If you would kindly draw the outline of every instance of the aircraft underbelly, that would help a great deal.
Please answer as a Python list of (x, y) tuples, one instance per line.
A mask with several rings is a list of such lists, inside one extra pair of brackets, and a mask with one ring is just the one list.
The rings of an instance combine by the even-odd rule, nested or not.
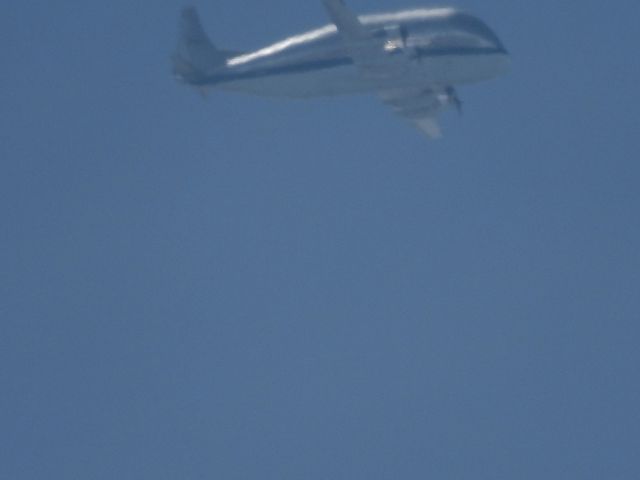
[(304, 97), (327, 96), (356, 93), (367, 91), (366, 85), (362, 82), (354, 65), (345, 65), (322, 70), (274, 75), (268, 75), (260, 78), (244, 79), (226, 83), (220, 88), (260, 95), (294, 97)]
[(404, 68), (390, 69), (369, 78), (358, 71), (353, 64), (302, 72), (267, 75), (256, 78), (239, 79), (221, 84), (220, 88), (260, 95), (305, 98), (371, 92), (387, 89), (411, 87), (452, 86), (479, 82), (497, 77), (507, 69), (507, 58), (503, 55), (482, 55), (480, 56), (440, 56), (412, 61)]

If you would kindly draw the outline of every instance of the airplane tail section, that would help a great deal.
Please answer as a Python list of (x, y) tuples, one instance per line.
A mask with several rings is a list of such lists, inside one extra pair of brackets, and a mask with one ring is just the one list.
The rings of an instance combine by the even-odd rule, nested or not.
[(182, 10), (179, 28), (179, 39), (177, 47), (172, 57), (174, 75), (189, 83), (195, 83), (213, 71), (225, 66), (227, 59), (235, 55), (235, 53), (217, 49), (213, 44), (202, 27), (197, 10), (193, 7), (187, 7)]

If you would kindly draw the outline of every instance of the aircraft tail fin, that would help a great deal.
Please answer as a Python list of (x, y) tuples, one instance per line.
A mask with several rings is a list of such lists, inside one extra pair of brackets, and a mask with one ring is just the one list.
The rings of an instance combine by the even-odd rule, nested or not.
[(211, 41), (202, 26), (197, 11), (193, 6), (182, 9), (179, 28), (179, 39), (177, 48), (172, 57), (174, 75), (187, 82), (191, 83), (224, 66), (227, 59), (235, 55), (235, 53), (217, 49)]

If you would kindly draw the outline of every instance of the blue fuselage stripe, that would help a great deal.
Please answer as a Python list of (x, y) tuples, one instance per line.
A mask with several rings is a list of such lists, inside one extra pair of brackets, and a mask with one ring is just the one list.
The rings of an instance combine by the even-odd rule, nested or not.
[[(286, 65), (279, 65), (260, 68), (253, 70), (238, 71), (228, 70), (222, 73), (202, 78), (192, 83), (203, 85), (214, 85), (236, 81), (256, 79), (274, 76), (292, 74), (299, 74), (339, 67), (353, 65), (353, 61), (351, 57), (345, 56), (329, 59), (309, 61)], [(431, 57), (454, 56), (474, 56), (483, 55), (506, 54), (506, 50), (491, 48), (460, 48), (452, 49), (416, 49), (412, 53), (414, 59), (421, 59)]]

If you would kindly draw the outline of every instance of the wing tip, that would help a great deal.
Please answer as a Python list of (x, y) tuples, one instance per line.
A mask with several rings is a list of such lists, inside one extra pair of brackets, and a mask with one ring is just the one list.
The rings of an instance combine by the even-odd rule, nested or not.
[(438, 122), (435, 118), (423, 118), (415, 121), (416, 126), (431, 139), (435, 140), (443, 138), (443, 134), (440, 126)]

